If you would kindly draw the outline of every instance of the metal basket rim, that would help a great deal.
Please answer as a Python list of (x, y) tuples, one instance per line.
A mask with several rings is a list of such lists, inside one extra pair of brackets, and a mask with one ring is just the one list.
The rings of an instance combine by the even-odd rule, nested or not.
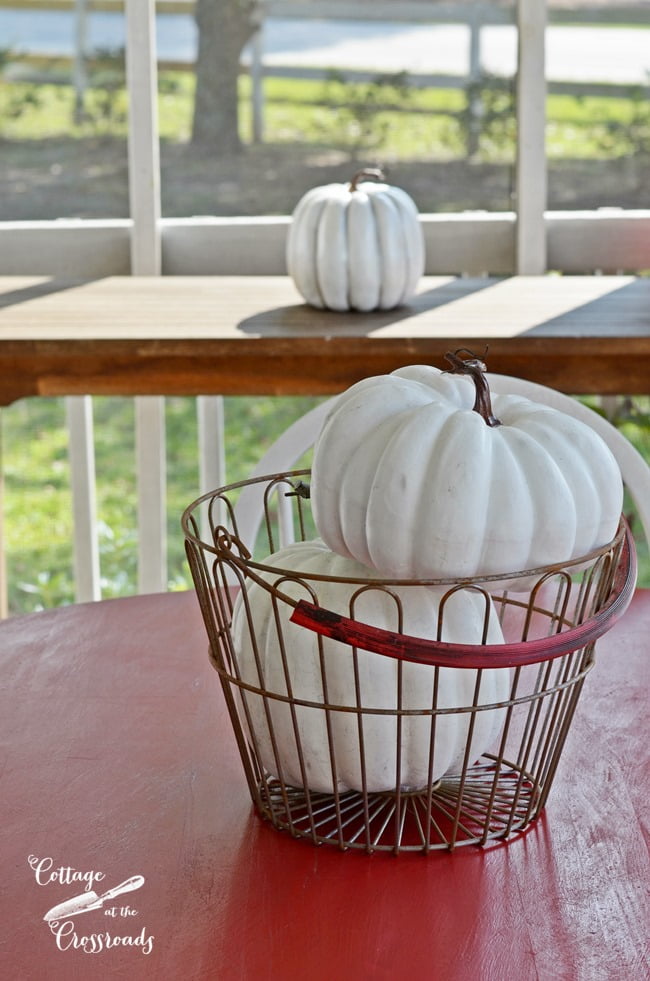
[(354, 619), (336, 614), (303, 600), (295, 605), (291, 621), (321, 635), (367, 651), (401, 660), (441, 667), (464, 668), (518, 667), (550, 660), (591, 646), (619, 620), (630, 604), (636, 584), (637, 570), (634, 542), (628, 524), (623, 524), (624, 536), (622, 553), (616, 566), (610, 588), (600, 607), (582, 622), (565, 630), (542, 637), (501, 644), (466, 644), (429, 640), (375, 627)]
[[(223, 526), (222, 545), (207, 541), (191, 531), (190, 522), (195, 511), (202, 505), (230, 491), (242, 489), (255, 484), (279, 482), (284, 479), (309, 475), (312, 471), (308, 468), (262, 475), (225, 485), (207, 492), (189, 504), (182, 514), (181, 524), (187, 538), (199, 547), (227, 560), (242, 569), (272, 574), (279, 579), (283, 577), (295, 577), (316, 582), (338, 582), (351, 585), (396, 586), (473, 586), (490, 585), (508, 580), (549, 577), (591, 563), (619, 546), (626, 533), (626, 523), (623, 515), (613, 539), (603, 545), (575, 558), (561, 562), (516, 571), (506, 570), (485, 576), (428, 578), (368, 577), (336, 577), (273, 565), (269, 565), (252, 557), (243, 543)], [(232, 547), (233, 543), (241, 551), (240, 555), (234, 554)]]

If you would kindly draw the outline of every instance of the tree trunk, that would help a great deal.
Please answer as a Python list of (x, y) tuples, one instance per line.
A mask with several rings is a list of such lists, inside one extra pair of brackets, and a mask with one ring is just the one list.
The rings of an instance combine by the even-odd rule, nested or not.
[(254, 14), (257, 7), (255, 0), (196, 0), (196, 20), (198, 28), (198, 50), (196, 68), (196, 87), (192, 133), (192, 143), (221, 154), (238, 152), (241, 148), (238, 126), (238, 86), (239, 62), (241, 51), (256, 29)]

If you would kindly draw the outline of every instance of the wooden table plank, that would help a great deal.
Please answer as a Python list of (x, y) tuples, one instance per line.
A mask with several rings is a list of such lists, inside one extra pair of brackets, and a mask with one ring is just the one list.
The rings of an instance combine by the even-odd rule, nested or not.
[(497, 373), (520, 375), (571, 393), (634, 394), (650, 391), (650, 280), (632, 277), (513, 277), (508, 279), (425, 277), (413, 302), (396, 310), (361, 314), (319, 311), (304, 305), (288, 277), (116, 277), (86, 282), (52, 280), (44, 277), (0, 277), (0, 405), (24, 395), (103, 394), (332, 394), (367, 375), (385, 372), (409, 363), (444, 364), (444, 352), (463, 345), (481, 352), (489, 345), (489, 369)]

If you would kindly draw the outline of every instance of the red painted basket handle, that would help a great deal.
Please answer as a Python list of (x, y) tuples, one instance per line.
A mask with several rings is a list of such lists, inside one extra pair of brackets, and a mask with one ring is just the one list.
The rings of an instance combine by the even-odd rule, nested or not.
[(552, 659), (584, 647), (597, 639), (613, 626), (626, 610), (633, 596), (637, 575), (636, 554), (630, 530), (626, 527), (625, 538), (611, 593), (605, 606), (582, 624), (551, 636), (513, 643), (496, 645), (459, 644), (429, 640), (381, 629), (335, 613), (303, 600), (299, 601), (290, 620), (319, 634), (368, 651), (398, 659), (443, 667), (482, 668), (520, 666)]

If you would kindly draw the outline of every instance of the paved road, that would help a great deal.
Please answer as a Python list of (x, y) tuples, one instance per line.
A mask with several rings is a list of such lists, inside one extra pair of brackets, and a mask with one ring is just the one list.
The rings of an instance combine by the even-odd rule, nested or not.
[[(272, 65), (344, 68), (385, 71), (407, 70), (412, 73), (466, 75), (468, 64), (468, 30), (463, 25), (417, 25), (329, 21), (304, 21), (277, 18), (268, 20), (265, 29), (265, 61)], [(650, 31), (642, 28), (615, 28), (552, 26), (547, 30), (547, 52), (548, 78), (559, 81), (646, 83), (650, 82)], [(71, 15), (65, 12), (15, 11), (0, 9), (0, 47), (43, 54), (73, 54), (73, 23)], [(196, 33), (193, 20), (187, 16), (170, 15), (158, 17), (157, 43), (159, 59), (191, 62), (195, 59)], [(510, 26), (487, 26), (481, 33), (482, 65), (487, 71), (509, 75), (513, 73), (516, 61), (516, 30)], [(124, 45), (123, 19), (120, 15), (97, 12), (88, 17), (88, 49), (103, 48), (115, 49)]]

